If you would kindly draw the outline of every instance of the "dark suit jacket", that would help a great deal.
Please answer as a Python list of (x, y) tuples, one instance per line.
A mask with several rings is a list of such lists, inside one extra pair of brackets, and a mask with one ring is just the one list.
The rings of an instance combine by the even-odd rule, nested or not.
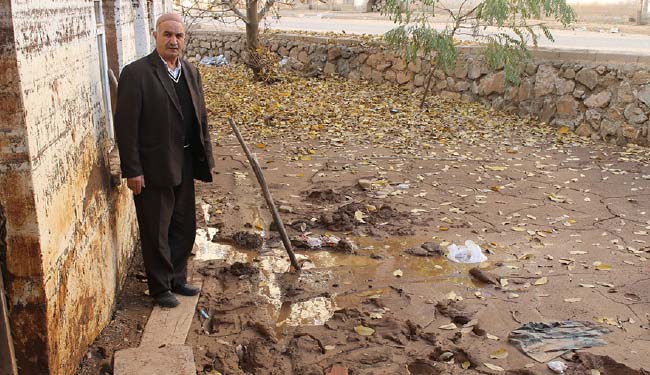
[[(114, 124), (121, 162), (122, 175), (126, 178), (144, 175), (146, 186), (162, 187), (175, 186), (181, 183), (184, 149), (183, 140), (184, 136), (183, 117), (180, 104), (166, 67), (156, 51), (124, 67), (119, 79), (117, 101)], [(194, 178), (208, 182), (212, 181), (211, 169), (214, 163), (207, 121), (207, 114), (200, 75), (196, 68), (181, 58), (182, 73), (187, 81), (198, 122), (199, 129), (195, 133), (201, 138), (192, 146), (194, 157)]]

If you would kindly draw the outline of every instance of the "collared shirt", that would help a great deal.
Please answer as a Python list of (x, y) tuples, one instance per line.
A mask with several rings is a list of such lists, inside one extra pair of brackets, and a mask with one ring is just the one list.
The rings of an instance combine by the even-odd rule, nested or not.
[(178, 58), (176, 63), (176, 67), (172, 69), (168, 66), (167, 62), (161, 57), (160, 56), (161, 59), (164, 63), (167, 69), (168, 73), (168, 74), (172, 80), (176, 83), (178, 83), (181, 73), (181, 67), (180, 58)]

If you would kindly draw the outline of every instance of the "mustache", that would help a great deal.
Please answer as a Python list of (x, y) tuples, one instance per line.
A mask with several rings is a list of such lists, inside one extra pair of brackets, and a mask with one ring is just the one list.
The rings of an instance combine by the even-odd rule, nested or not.
[(170, 48), (179, 48), (179, 45), (177, 44), (168, 44), (167, 47)]

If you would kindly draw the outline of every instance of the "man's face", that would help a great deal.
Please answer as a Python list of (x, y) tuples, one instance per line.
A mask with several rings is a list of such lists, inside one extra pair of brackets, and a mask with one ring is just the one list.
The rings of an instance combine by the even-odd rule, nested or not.
[(160, 23), (157, 29), (154, 33), (154, 37), (156, 41), (156, 49), (159, 55), (165, 60), (172, 61), (179, 57), (184, 46), (185, 33), (183, 24), (177, 21), (169, 20)]

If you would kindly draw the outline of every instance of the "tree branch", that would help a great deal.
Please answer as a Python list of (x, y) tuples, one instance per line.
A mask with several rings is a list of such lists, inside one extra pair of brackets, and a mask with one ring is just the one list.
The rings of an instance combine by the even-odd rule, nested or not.
[(267, 0), (265, 4), (258, 14), (258, 19), (264, 19), (264, 16), (265, 18), (267, 12), (272, 8), (275, 3), (275, 0)]
[(241, 20), (248, 25), (249, 21), (246, 16), (237, 9), (236, 4), (233, 3), (232, 0), (222, 0), (221, 4), (224, 5), (231, 11)]

